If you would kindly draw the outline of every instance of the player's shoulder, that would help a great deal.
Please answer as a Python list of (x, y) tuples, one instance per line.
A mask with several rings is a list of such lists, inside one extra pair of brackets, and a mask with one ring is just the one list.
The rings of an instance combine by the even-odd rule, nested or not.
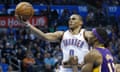
[(100, 53), (98, 53), (100, 52), (95, 49), (93, 49), (85, 56), (85, 60), (88, 61), (93, 62), (97, 60), (97, 59), (102, 57)]
[(82, 30), (84, 30), (83, 35), (84, 33), (84, 37), (88, 42), (89, 38), (91, 38), (93, 34), (92, 35), (92, 31), (84, 29)]
[(100, 53), (98, 50), (94, 49), (93, 49), (89, 52), (89, 56), (97, 57), (102, 55)]
[(84, 33), (86, 37), (91, 37), (92, 33), (92, 31), (85, 30)]

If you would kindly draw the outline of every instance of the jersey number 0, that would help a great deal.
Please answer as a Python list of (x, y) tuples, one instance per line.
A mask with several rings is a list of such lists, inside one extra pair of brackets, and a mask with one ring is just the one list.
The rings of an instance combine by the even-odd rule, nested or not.
[(74, 50), (72, 49), (70, 49), (69, 54), (70, 56), (74, 56)]

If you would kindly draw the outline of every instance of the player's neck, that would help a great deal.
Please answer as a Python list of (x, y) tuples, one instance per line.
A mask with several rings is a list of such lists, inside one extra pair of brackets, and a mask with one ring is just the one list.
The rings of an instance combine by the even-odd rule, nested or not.
[(98, 42), (97, 41), (94, 45), (94, 48), (105, 48), (104, 45), (105, 44), (102, 44)]
[(73, 29), (70, 29), (70, 32), (74, 35), (78, 34), (80, 31), (81, 30), (81, 26)]

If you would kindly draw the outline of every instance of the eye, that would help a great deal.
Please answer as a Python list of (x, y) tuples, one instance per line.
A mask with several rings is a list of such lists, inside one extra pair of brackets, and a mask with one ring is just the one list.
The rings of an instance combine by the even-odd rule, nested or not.
[(72, 18), (70, 19), (75, 20), (77, 18)]
[(69, 20), (76, 20), (76, 18), (72, 17), (74, 18), (69, 18)]

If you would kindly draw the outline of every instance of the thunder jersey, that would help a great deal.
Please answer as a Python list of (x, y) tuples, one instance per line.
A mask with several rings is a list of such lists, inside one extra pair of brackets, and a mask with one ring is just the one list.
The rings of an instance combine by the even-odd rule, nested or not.
[(96, 48), (97, 52), (98, 50), (102, 56), (103, 61), (101, 66), (100, 66), (96, 68), (94, 68), (93, 72), (115, 72), (115, 68), (112, 55), (108, 49), (106, 48)]
[(61, 47), (63, 54), (63, 58), (62, 62), (68, 61), (70, 56), (77, 56), (78, 58), (78, 62), (80, 65), (82, 61), (83, 62), (84, 57), (89, 51), (88, 43), (86, 41), (84, 37), (84, 31), (86, 30), (82, 29), (81, 30), (79, 33), (80, 34), (75, 35), (71, 34), (72, 33), (68, 30), (65, 32), (64, 33), (61, 43)]

